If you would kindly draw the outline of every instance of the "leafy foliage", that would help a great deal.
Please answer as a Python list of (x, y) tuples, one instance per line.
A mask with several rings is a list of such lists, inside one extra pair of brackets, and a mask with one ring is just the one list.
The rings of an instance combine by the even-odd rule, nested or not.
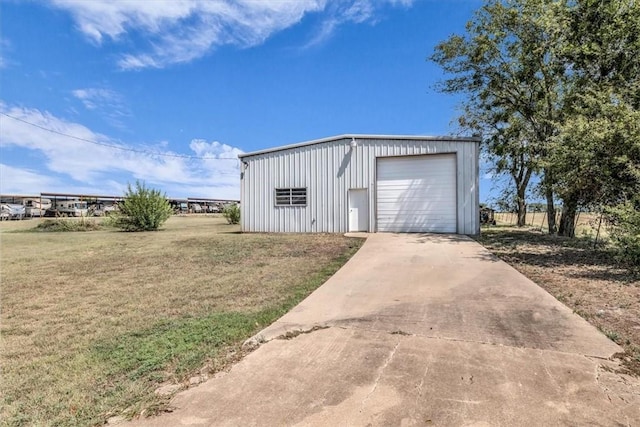
[(570, 18), (564, 55), (564, 59), (571, 78), (567, 84), (563, 120), (558, 124), (559, 134), (549, 160), (558, 170), (553, 187), (564, 203), (563, 216), (560, 229), (561, 234), (572, 236), (575, 213), (581, 208), (595, 206), (615, 206), (627, 200), (640, 190), (640, 57), (636, 54), (640, 49), (640, 3), (627, 0), (612, 0), (604, 1), (582, 0), (568, 8)]
[(172, 214), (172, 209), (166, 197), (166, 195), (155, 189), (147, 188), (144, 183), (137, 181), (134, 188), (129, 184), (124, 196), (124, 200), (119, 204), (119, 213), (112, 215), (113, 221), (113, 225), (125, 231), (153, 231), (158, 229)]
[(637, 273), (640, 272), (640, 196), (636, 195), (634, 199), (614, 207), (610, 207), (606, 211), (610, 225), (610, 235), (612, 239), (617, 245), (617, 258)]
[(493, 161), (495, 172), (508, 174), (512, 179), (519, 213), (523, 216), (524, 199), (532, 174), (541, 175), (541, 188), (547, 200), (550, 233), (556, 233), (554, 198), (559, 197), (564, 205), (558, 233), (573, 238), (576, 214), (579, 210), (595, 206), (616, 206), (640, 191), (640, 54), (640, 3), (634, 0), (488, 0), (467, 25), (465, 35), (454, 35), (437, 46), (430, 59), (439, 64), (449, 76), (439, 85), (442, 92), (466, 95), (459, 124), (464, 129), (484, 134), (484, 150)]
[(439, 64), (451, 77), (443, 81), (439, 88), (445, 93), (461, 93), (466, 95), (459, 123), (463, 129), (484, 135), (484, 150), (493, 161), (495, 172), (508, 174), (513, 181), (519, 216), (519, 225), (523, 225), (526, 212), (525, 196), (532, 174), (548, 166), (542, 161), (555, 131), (554, 124), (560, 114), (560, 99), (562, 95), (563, 69), (557, 66), (558, 46), (563, 37), (562, 28), (565, 19), (560, 12), (561, 3), (544, 0), (516, 0), (508, 2), (492, 0), (487, 2), (467, 25), (467, 35), (455, 35), (438, 45), (430, 59)]
[(236, 204), (235, 203), (225, 207), (222, 212), (224, 217), (226, 218), (229, 224), (238, 224), (240, 221), (240, 207)]

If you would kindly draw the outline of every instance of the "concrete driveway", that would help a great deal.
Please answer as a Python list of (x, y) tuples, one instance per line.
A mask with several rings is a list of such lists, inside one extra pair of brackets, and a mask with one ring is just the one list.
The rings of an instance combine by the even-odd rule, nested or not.
[(172, 402), (174, 412), (140, 421), (136, 425), (154, 426), (209, 425), (241, 426), (256, 425), (314, 425), (321, 426), (410, 425), (467, 426), (570, 425), (581, 426), (640, 425), (640, 385), (637, 379), (613, 372), (616, 363), (608, 359), (622, 349), (546, 292), (466, 236), (400, 234), (372, 234), (359, 252), (336, 274), (298, 306), (251, 340), (259, 347), (231, 369), (201, 385), (178, 394)]

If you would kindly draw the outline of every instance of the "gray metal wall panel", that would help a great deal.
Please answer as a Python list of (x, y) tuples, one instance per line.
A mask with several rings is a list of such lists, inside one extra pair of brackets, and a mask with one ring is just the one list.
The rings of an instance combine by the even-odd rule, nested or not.
[[(350, 147), (350, 138), (336, 140), (244, 157), (245, 163), (241, 187), (242, 230), (254, 232), (346, 232), (348, 227), (348, 188), (367, 188), (369, 197), (369, 231), (376, 232), (375, 189), (376, 172), (375, 167), (377, 157), (449, 153), (457, 153), (457, 182), (458, 210), (457, 214), (458, 234), (476, 234), (479, 230), (478, 203), (478, 146), (476, 142), (455, 140), (385, 139), (366, 138), (357, 140), (357, 148)], [(307, 187), (307, 205), (303, 207), (275, 207), (274, 189), (278, 187)]]

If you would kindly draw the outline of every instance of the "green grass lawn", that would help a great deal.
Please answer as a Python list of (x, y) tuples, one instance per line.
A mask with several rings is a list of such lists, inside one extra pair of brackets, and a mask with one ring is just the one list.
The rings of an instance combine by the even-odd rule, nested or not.
[(326, 280), (357, 251), (363, 241), (332, 234), (240, 234), (237, 226), (228, 225), (221, 217), (172, 217), (161, 232), (125, 233), (108, 229), (75, 233), (31, 232), (39, 220), (0, 223), (2, 305), (1, 322), (2, 425), (101, 425), (111, 416), (150, 413), (162, 408), (169, 399), (153, 392), (163, 384), (187, 385), (192, 376), (205, 377), (231, 364), (242, 356), (241, 343), (287, 311)]

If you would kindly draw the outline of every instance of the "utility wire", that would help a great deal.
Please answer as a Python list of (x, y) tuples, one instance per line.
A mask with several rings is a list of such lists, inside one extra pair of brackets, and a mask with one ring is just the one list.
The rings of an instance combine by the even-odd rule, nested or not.
[(87, 139), (51, 129), (23, 119), (1, 112), (0, 114), (7, 117), (40, 129), (45, 131), (91, 144), (112, 148), (124, 151), (158, 156), (189, 159), (208, 160), (239, 160), (236, 158), (230, 158), (208, 157), (194, 156), (178, 154), (165, 153), (122, 147), (117, 145), (99, 142)]

